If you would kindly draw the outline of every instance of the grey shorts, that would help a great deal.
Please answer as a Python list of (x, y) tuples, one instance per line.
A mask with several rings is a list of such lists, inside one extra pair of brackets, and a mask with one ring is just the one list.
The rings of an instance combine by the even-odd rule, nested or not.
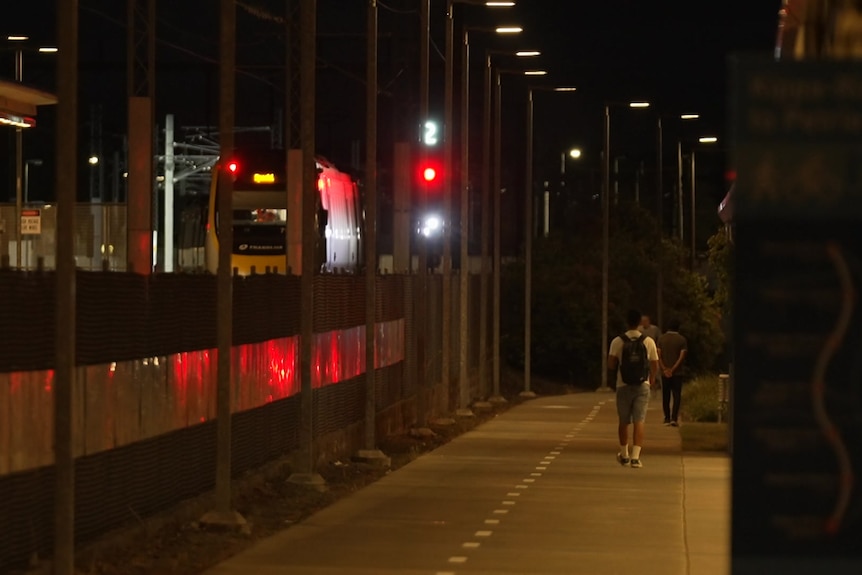
[(620, 423), (627, 423), (644, 422), (649, 401), (650, 395), (650, 387), (647, 381), (640, 385), (628, 385), (620, 383), (617, 385), (616, 396), (617, 409)]

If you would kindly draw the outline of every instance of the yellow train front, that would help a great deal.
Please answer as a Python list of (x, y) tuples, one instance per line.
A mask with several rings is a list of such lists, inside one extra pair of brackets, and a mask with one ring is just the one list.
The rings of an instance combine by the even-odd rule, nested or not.
[[(218, 268), (219, 236), (219, 220), (218, 199), (221, 193), (219, 173), (223, 170), (229, 171), (233, 183), (232, 204), (233, 240), (231, 266), (241, 275), (270, 272), (287, 273), (290, 232), (289, 221), (299, 221), (289, 217), (289, 193), (283, 153), (268, 152), (246, 157), (240, 155), (218, 162), (213, 173), (208, 204), (206, 235), (206, 265), (209, 272), (215, 274)], [(325, 159), (316, 158), (318, 175), (316, 224), (319, 247), (316, 251), (320, 271), (355, 273), (360, 265), (361, 210), (356, 183), (349, 175), (341, 172)]]

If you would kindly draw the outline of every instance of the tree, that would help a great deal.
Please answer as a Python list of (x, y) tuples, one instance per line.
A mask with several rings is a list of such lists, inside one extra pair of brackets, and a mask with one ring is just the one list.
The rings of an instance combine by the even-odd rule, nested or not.
[[(607, 342), (601, 342), (601, 222), (594, 217), (586, 216), (569, 220), (565, 230), (534, 242), (533, 266), (532, 337), (531, 362), (535, 373), (566, 380), (588, 387), (595, 387), (600, 378), (601, 356), (607, 352)], [(664, 273), (664, 307), (668, 317), (677, 316), (690, 343), (689, 364), (696, 370), (711, 369), (723, 343), (717, 309), (708, 293), (705, 278), (684, 268), (685, 252), (677, 243), (665, 239), (660, 247), (653, 239), (659, 235), (657, 225), (650, 213), (632, 204), (623, 204), (614, 208), (611, 221), (609, 275), (609, 336), (614, 337), (625, 329), (625, 313), (631, 306), (654, 315), (656, 298), (656, 276), (660, 264)], [(501, 344), (503, 356), (514, 366), (523, 366), (523, 306), (524, 266), (522, 260), (506, 266), (503, 271)]]

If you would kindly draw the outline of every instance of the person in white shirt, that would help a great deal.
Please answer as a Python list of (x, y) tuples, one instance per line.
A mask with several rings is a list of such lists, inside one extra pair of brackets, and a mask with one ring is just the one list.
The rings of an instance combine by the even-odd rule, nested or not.
[[(608, 360), (609, 376), (616, 378), (616, 399), (619, 422), (618, 427), (618, 434), (620, 449), (617, 455), (617, 460), (622, 466), (629, 465), (634, 468), (643, 467), (640, 459), (644, 436), (645, 418), (650, 395), (650, 388), (654, 384), (659, 362), (656, 344), (652, 338), (640, 333), (638, 329), (642, 315), (636, 310), (630, 310), (627, 314), (627, 331), (613, 340), (610, 345)], [(633, 427), (631, 452), (629, 452), (629, 425)]]

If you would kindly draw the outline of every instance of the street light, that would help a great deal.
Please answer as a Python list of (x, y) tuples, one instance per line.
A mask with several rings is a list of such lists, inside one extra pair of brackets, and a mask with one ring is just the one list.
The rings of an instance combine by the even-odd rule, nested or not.
[[(482, 179), (483, 195), (482, 204), (481, 241), (482, 263), (480, 287), (481, 296), (480, 319), (480, 348), (479, 367), (480, 385), (485, 386), (486, 374), (487, 327), (488, 273), (489, 248), (491, 223), (490, 218), (492, 210), (491, 190), (495, 189), (494, 206), (500, 194), (491, 178), (491, 153), (492, 79), (492, 55), (511, 56), (522, 58), (536, 57), (542, 54), (537, 50), (524, 50), (513, 52), (487, 49), (485, 56), (483, 106), (483, 170)], [(505, 399), (500, 395), (499, 384), (499, 355), (498, 351), (499, 305), (498, 276), (497, 272), (499, 264), (498, 256), (499, 242), (495, 241), (494, 272), (495, 276), (493, 305), (494, 313), (494, 339), (492, 393), (488, 400), (492, 402), (504, 403)], [(498, 206), (492, 209), (497, 215)], [(495, 230), (500, 222), (496, 219)], [(500, 129), (498, 120), (496, 129)]]
[[(690, 247), (689, 245), (690, 253), (689, 263), (691, 271), (695, 269), (696, 257), (696, 183), (695, 150), (692, 146), (689, 157), (690, 163)], [(680, 217), (682, 217), (682, 145), (682, 140), (678, 140), (678, 169), (680, 180)], [(697, 142), (703, 144), (713, 144), (718, 142), (717, 136), (702, 136), (697, 139)], [(680, 238), (682, 241), (682, 232)]]
[(442, 259), (443, 275), (442, 304), (442, 351), (441, 358), (442, 386), (441, 401), (445, 410), (449, 411), (449, 384), (451, 368), (451, 245), (453, 149), (453, 82), (454, 24), (454, 4), (483, 5), (489, 7), (512, 7), (516, 3), (508, 1), (447, 0), (446, 5), (445, 40), (444, 117), (444, 216), (443, 255)]
[[(464, 26), (462, 50), (461, 107), (461, 162), (461, 180), (460, 191), (461, 195), (460, 250), (461, 268), (459, 278), (459, 329), (460, 333), (459, 344), (459, 415), (471, 415), (469, 408), (468, 353), (469, 349), (468, 344), (469, 263), (469, 95), (470, 62), (469, 43), (469, 34), (471, 30), (485, 31), (485, 29)], [(498, 27), (492, 32), (507, 35), (522, 33), (522, 28), (514, 26)]]
[[(607, 364), (609, 285), (609, 232), (610, 204), (609, 200), (610, 192), (610, 109), (612, 104), (606, 103), (604, 107), (604, 137), (603, 170), (602, 224), (602, 313), (601, 368), (601, 385), (598, 391), (611, 391), (608, 382)], [(645, 109), (649, 107), (649, 102), (643, 101), (634, 101), (627, 104), (632, 109)]]
[[(557, 90), (553, 87), (535, 86), (529, 86), (527, 97), (527, 128), (526, 141), (525, 200), (524, 206), (525, 214), (525, 241), (524, 245), (525, 255), (525, 311), (524, 352), (525, 356), (524, 365), (524, 390), (519, 394), (523, 397), (535, 397), (535, 393), (531, 389), (531, 346), (532, 324), (532, 238), (533, 234), (532, 215), (533, 192), (532, 187), (533, 161), (533, 91), (572, 91), (570, 86), (568, 90)], [(542, 71), (530, 71), (524, 74), (530, 76), (545, 75), (537, 73)]]
[[(662, 250), (664, 210), (663, 199), (663, 125), (662, 121), (665, 116), (658, 113), (657, 122), (657, 208), (658, 240), (657, 247), (659, 254), (658, 261), (656, 293), (657, 300), (656, 317), (657, 325), (663, 326), (663, 287)], [(684, 121), (690, 121), (700, 119), (699, 113), (684, 113), (683, 114), (668, 116)], [(680, 204), (682, 200), (680, 195)]]

